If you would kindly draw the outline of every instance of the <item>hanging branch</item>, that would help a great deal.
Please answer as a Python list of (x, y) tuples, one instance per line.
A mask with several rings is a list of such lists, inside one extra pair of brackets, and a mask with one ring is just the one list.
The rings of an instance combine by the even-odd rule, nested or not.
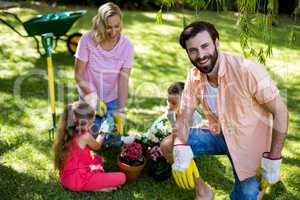
[(163, 19), (162, 12), (163, 8), (166, 7), (168, 9), (174, 6), (176, 1), (177, 0), (161, 0), (161, 5), (160, 10), (157, 12), (156, 17), (156, 22), (157, 24), (161, 24), (163, 23)]
[[(277, 18), (278, 14), (279, 4), (278, 0), (272, 0), (264, 1), (263, 9), (261, 6), (261, 0), (237, 0), (238, 5), (239, 15), (238, 23), (240, 31), (239, 37), (240, 39), (240, 44), (243, 53), (246, 57), (251, 56), (257, 57), (258, 62), (265, 64), (267, 59), (272, 55), (272, 36), (273, 32), (272, 27), (274, 24), (278, 24)], [(190, 0), (191, 4), (195, 9), (197, 15), (199, 9), (207, 9), (208, 5), (215, 2), (217, 7), (217, 11), (226, 9), (225, 0)], [(295, 25), (291, 26), (288, 36), (288, 40), (291, 45), (295, 42), (296, 38), (296, 18), (300, 11), (300, 0), (298, 0), (297, 5), (293, 13), (295, 18)], [(162, 24), (162, 13), (163, 7), (169, 8), (175, 5), (176, 0), (161, 0), (161, 8), (157, 14), (157, 22)], [(253, 44), (255, 38), (260, 38), (265, 45), (256, 49)], [(185, 26), (185, 17), (183, 13), (183, 23)]]
[[(184, 2), (185, 4), (184, 0), (183, 0), (182, 7), (182, 15), (183, 27), (185, 27), (187, 25), (186, 20), (184, 13), (184, 8), (185, 10), (184, 6)], [(196, 9), (197, 9), (197, 8), (196, 7)], [(197, 11), (196, 10), (196, 12), (197, 12)]]
[(293, 46), (296, 41), (296, 32), (295, 27), (296, 29), (297, 16), (299, 16), (300, 14), (300, 0), (298, 0), (297, 3), (297, 5), (293, 12), (294, 21), (294, 25), (290, 26), (289, 30), (288, 39), (289, 45)]

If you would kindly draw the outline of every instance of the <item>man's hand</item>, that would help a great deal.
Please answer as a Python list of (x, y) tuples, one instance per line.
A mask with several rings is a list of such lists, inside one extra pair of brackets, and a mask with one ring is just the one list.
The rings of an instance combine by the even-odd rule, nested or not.
[(191, 147), (188, 145), (184, 145), (178, 144), (180, 145), (174, 145), (173, 152), (173, 156), (174, 162), (172, 165), (172, 172), (174, 179), (176, 183), (180, 188), (187, 189), (193, 189), (195, 186), (195, 178), (199, 178), (199, 172), (195, 163), (193, 159), (193, 153)]
[(97, 100), (98, 98), (96, 93), (94, 92), (92, 92), (84, 96), (84, 101), (88, 104), (96, 111), (97, 107)]
[(268, 153), (264, 153), (263, 157), (261, 161), (262, 175), (265, 181), (269, 182), (269, 183), (273, 184), (277, 183), (280, 179), (280, 168), (282, 160), (282, 157), (274, 158), (269, 157)]
[(125, 112), (116, 112), (114, 118), (115, 116), (115, 123), (117, 130), (118, 134), (123, 135), (124, 133), (124, 128), (126, 116)]

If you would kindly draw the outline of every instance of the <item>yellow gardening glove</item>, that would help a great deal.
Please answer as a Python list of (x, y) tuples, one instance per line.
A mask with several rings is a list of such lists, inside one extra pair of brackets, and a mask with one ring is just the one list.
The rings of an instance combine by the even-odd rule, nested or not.
[(257, 177), (260, 184), (260, 187), (263, 192), (264, 190), (264, 193), (269, 194), (271, 190), (272, 184), (268, 182), (264, 179), (262, 175), (262, 171), (261, 166), (258, 171)]
[(107, 110), (107, 106), (106, 105), (102, 100), (98, 99), (98, 103), (97, 116), (98, 114), (101, 118), (102, 117), (106, 114)]
[(199, 177), (199, 172), (194, 160), (193, 159), (193, 153), (191, 147), (188, 145), (175, 145), (173, 149), (173, 152), (174, 162), (172, 165), (172, 172), (174, 179), (176, 183), (180, 188), (187, 189), (194, 189), (195, 187), (195, 179)]
[(117, 114), (116, 112), (114, 116), (115, 120), (115, 123), (117, 131), (117, 132), (119, 135), (123, 135), (124, 133), (125, 117), (125, 113), (121, 113), (117, 112)]
[(96, 112), (97, 110), (97, 115), (100, 115), (98, 116), (103, 117), (107, 111), (107, 107), (105, 103), (102, 100), (98, 99), (98, 97), (96, 93), (97, 92), (92, 92), (84, 96), (84, 101), (90, 105)]
[(269, 153), (267, 152), (265, 152), (262, 157), (261, 161), (262, 177), (268, 182), (272, 184), (274, 184), (280, 181), (280, 168), (282, 160), (282, 156), (274, 158), (273, 157), (269, 157)]
[(184, 171), (176, 171), (174, 170), (172, 171), (173, 177), (176, 183), (180, 188), (187, 189), (194, 189), (195, 187), (195, 178), (197, 178), (200, 176), (199, 173), (199, 172), (194, 160), (191, 160), (190, 163), (189, 167)]
[(280, 157), (273, 158), (275, 157), (269, 157), (269, 153), (267, 152), (266, 151), (263, 155), (261, 162), (261, 167), (258, 172), (258, 177), (262, 177), (260, 179), (261, 188), (267, 192), (265, 193), (269, 193), (272, 185), (280, 181), (280, 168), (282, 160), (282, 159), (281, 155)]

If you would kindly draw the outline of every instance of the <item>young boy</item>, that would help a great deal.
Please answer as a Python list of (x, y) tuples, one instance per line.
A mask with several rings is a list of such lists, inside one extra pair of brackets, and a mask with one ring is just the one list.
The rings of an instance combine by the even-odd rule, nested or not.
[[(172, 127), (176, 120), (176, 116), (178, 115), (181, 98), (182, 93), (184, 88), (184, 82), (176, 82), (171, 84), (168, 89), (167, 108), (166, 112), (155, 120), (151, 127), (142, 135), (141, 140), (144, 144), (150, 147), (157, 145), (167, 136), (171, 133)], [(132, 135), (128, 136), (121, 136), (123, 137), (112, 135), (108, 135), (105, 139), (105, 143), (109, 146), (114, 143), (118, 146), (122, 144), (120, 142), (130, 143), (134, 141), (134, 137), (136, 137)], [(193, 120), (192, 127), (199, 125), (201, 122), (201, 116), (196, 110), (193, 116)]]
[[(181, 97), (184, 87), (184, 83), (182, 82), (175, 82), (169, 86), (168, 91), (167, 105), (167, 109), (165, 113), (155, 120), (151, 127), (147, 130), (147, 132), (142, 135), (142, 141), (150, 146), (154, 146), (155, 144), (159, 144), (162, 139), (169, 135), (171, 132), (172, 127), (174, 123), (179, 112), (180, 103), (181, 101)], [(196, 110), (193, 116), (193, 120), (192, 127), (199, 125), (201, 122), (201, 116)]]
[[(184, 83), (182, 82), (174, 82), (168, 89), (167, 110), (167, 111), (166, 115), (168, 119), (172, 124), (173, 125), (176, 120), (176, 116), (178, 115), (180, 103), (181, 101), (181, 97), (184, 87)], [(193, 115), (193, 121), (192, 126), (196, 126), (200, 124), (201, 122), (201, 116), (196, 110)]]

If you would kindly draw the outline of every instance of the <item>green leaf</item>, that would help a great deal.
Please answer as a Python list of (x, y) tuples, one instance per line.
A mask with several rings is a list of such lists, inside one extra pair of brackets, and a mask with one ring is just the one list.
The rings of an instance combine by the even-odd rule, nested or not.
[(258, 62), (265, 65), (266, 63), (266, 59), (263, 48), (260, 48), (259, 52), (257, 56), (258, 56)]
[(163, 23), (162, 12), (162, 7), (156, 14), (156, 23), (158, 24), (162, 24)]

